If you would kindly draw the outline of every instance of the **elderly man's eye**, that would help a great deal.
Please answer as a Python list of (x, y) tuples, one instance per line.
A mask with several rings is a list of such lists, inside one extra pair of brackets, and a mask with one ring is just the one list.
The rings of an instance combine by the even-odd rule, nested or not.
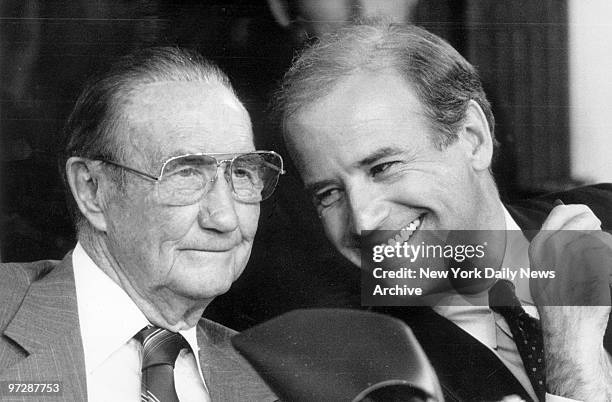
[(236, 169), (234, 172), (234, 176), (237, 177), (245, 177), (249, 176), (249, 172), (247, 170), (243, 169)]
[(331, 205), (337, 201), (342, 197), (342, 193), (340, 189), (333, 188), (335, 189), (329, 189), (318, 193), (314, 195), (314, 199), (316, 206), (327, 207)]
[(200, 170), (195, 168), (196, 167), (185, 166), (173, 172), (172, 171), (172, 175), (183, 177), (190, 177), (194, 176), (201, 175), (201, 174)]
[(233, 175), (236, 177), (243, 178), (251, 178), (256, 177), (258, 176), (256, 168), (236, 168), (238, 169), (234, 169)]

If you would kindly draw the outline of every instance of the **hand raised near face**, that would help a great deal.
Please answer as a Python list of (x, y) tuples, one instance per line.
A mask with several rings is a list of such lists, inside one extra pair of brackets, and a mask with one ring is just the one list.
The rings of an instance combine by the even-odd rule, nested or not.
[(532, 271), (552, 270), (555, 274), (555, 279), (530, 279), (530, 290), (537, 305), (541, 320), (545, 350), (547, 387), (549, 393), (562, 396), (591, 401), (611, 400), (612, 390), (610, 358), (603, 348), (603, 338), (610, 314), (610, 281), (612, 269), (612, 235), (601, 230), (601, 222), (586, 205), (558, 205), (553, 209), (530, 245), (529, 258)]
[(612, 269), (612, 235), (601, 230), (601, 222), (587, 206), (578, 204), (572, 205), (558, 205), (551, 212), (530, 245), (529, 252), (531, 270), (554, 272), (556, 277), (543, 279), (531, 278), (530, 283), (531, 294), (538, 306), (610, 306), (610, 292), (609, 287)]

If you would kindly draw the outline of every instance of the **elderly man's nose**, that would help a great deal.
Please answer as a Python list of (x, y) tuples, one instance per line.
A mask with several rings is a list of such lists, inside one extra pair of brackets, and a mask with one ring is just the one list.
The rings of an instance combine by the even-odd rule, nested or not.
[(210, 188), (200, 202), (200, 207), (199, 222), (201, 227), (208, 229), (212, 229), (221, 232), (231, 232), (238, 228), (239, 223), (237, 214), (235, 210), (235, 202), (232, 193), (231, 185), (227, 181), (223, 174), (219, 174), (214, 182), (210, 183)]

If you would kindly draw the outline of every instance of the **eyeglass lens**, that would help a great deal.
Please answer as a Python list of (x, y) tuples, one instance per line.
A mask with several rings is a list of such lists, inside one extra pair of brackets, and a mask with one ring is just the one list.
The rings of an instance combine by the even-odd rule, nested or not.
[[(217, 159), (208, 155), (187, 155), (170, 160), (164, 167), (158, 186), (159, 195), (162, 202), (172, 205), (188, 205), (199, 201), (210, 188), (217, 174)], [(234, 196), (239, 201), (250, 203), (255, 203), (263, 201), (273, 193), (282, 169), (282, 163), (280, 157), (273, 153), (248, 153), (237, 156), (225, 170), (225, 178), (231, 184)]]

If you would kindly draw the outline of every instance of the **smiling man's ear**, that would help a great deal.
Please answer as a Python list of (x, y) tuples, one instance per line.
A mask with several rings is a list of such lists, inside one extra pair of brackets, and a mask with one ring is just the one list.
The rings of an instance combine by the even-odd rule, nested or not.
[(102, 205), (102, 201), (100, 183), (100, 168), (94, 165), (100, 163), (79, 157), (70, 157), (66, 163), (66, 176), (74, 199), (84, 217), (89, 221), (92, 226), (101, 231), (106, 231), (107, 227)]
[(488, 170), (491, 166), (494, 148), (492, 135), (485, 115), (478, 103), (473, 100), (470, 100), (461, 132), (459, 134), (464, 140), (474, 169), (479, 171), (484, 170)]

